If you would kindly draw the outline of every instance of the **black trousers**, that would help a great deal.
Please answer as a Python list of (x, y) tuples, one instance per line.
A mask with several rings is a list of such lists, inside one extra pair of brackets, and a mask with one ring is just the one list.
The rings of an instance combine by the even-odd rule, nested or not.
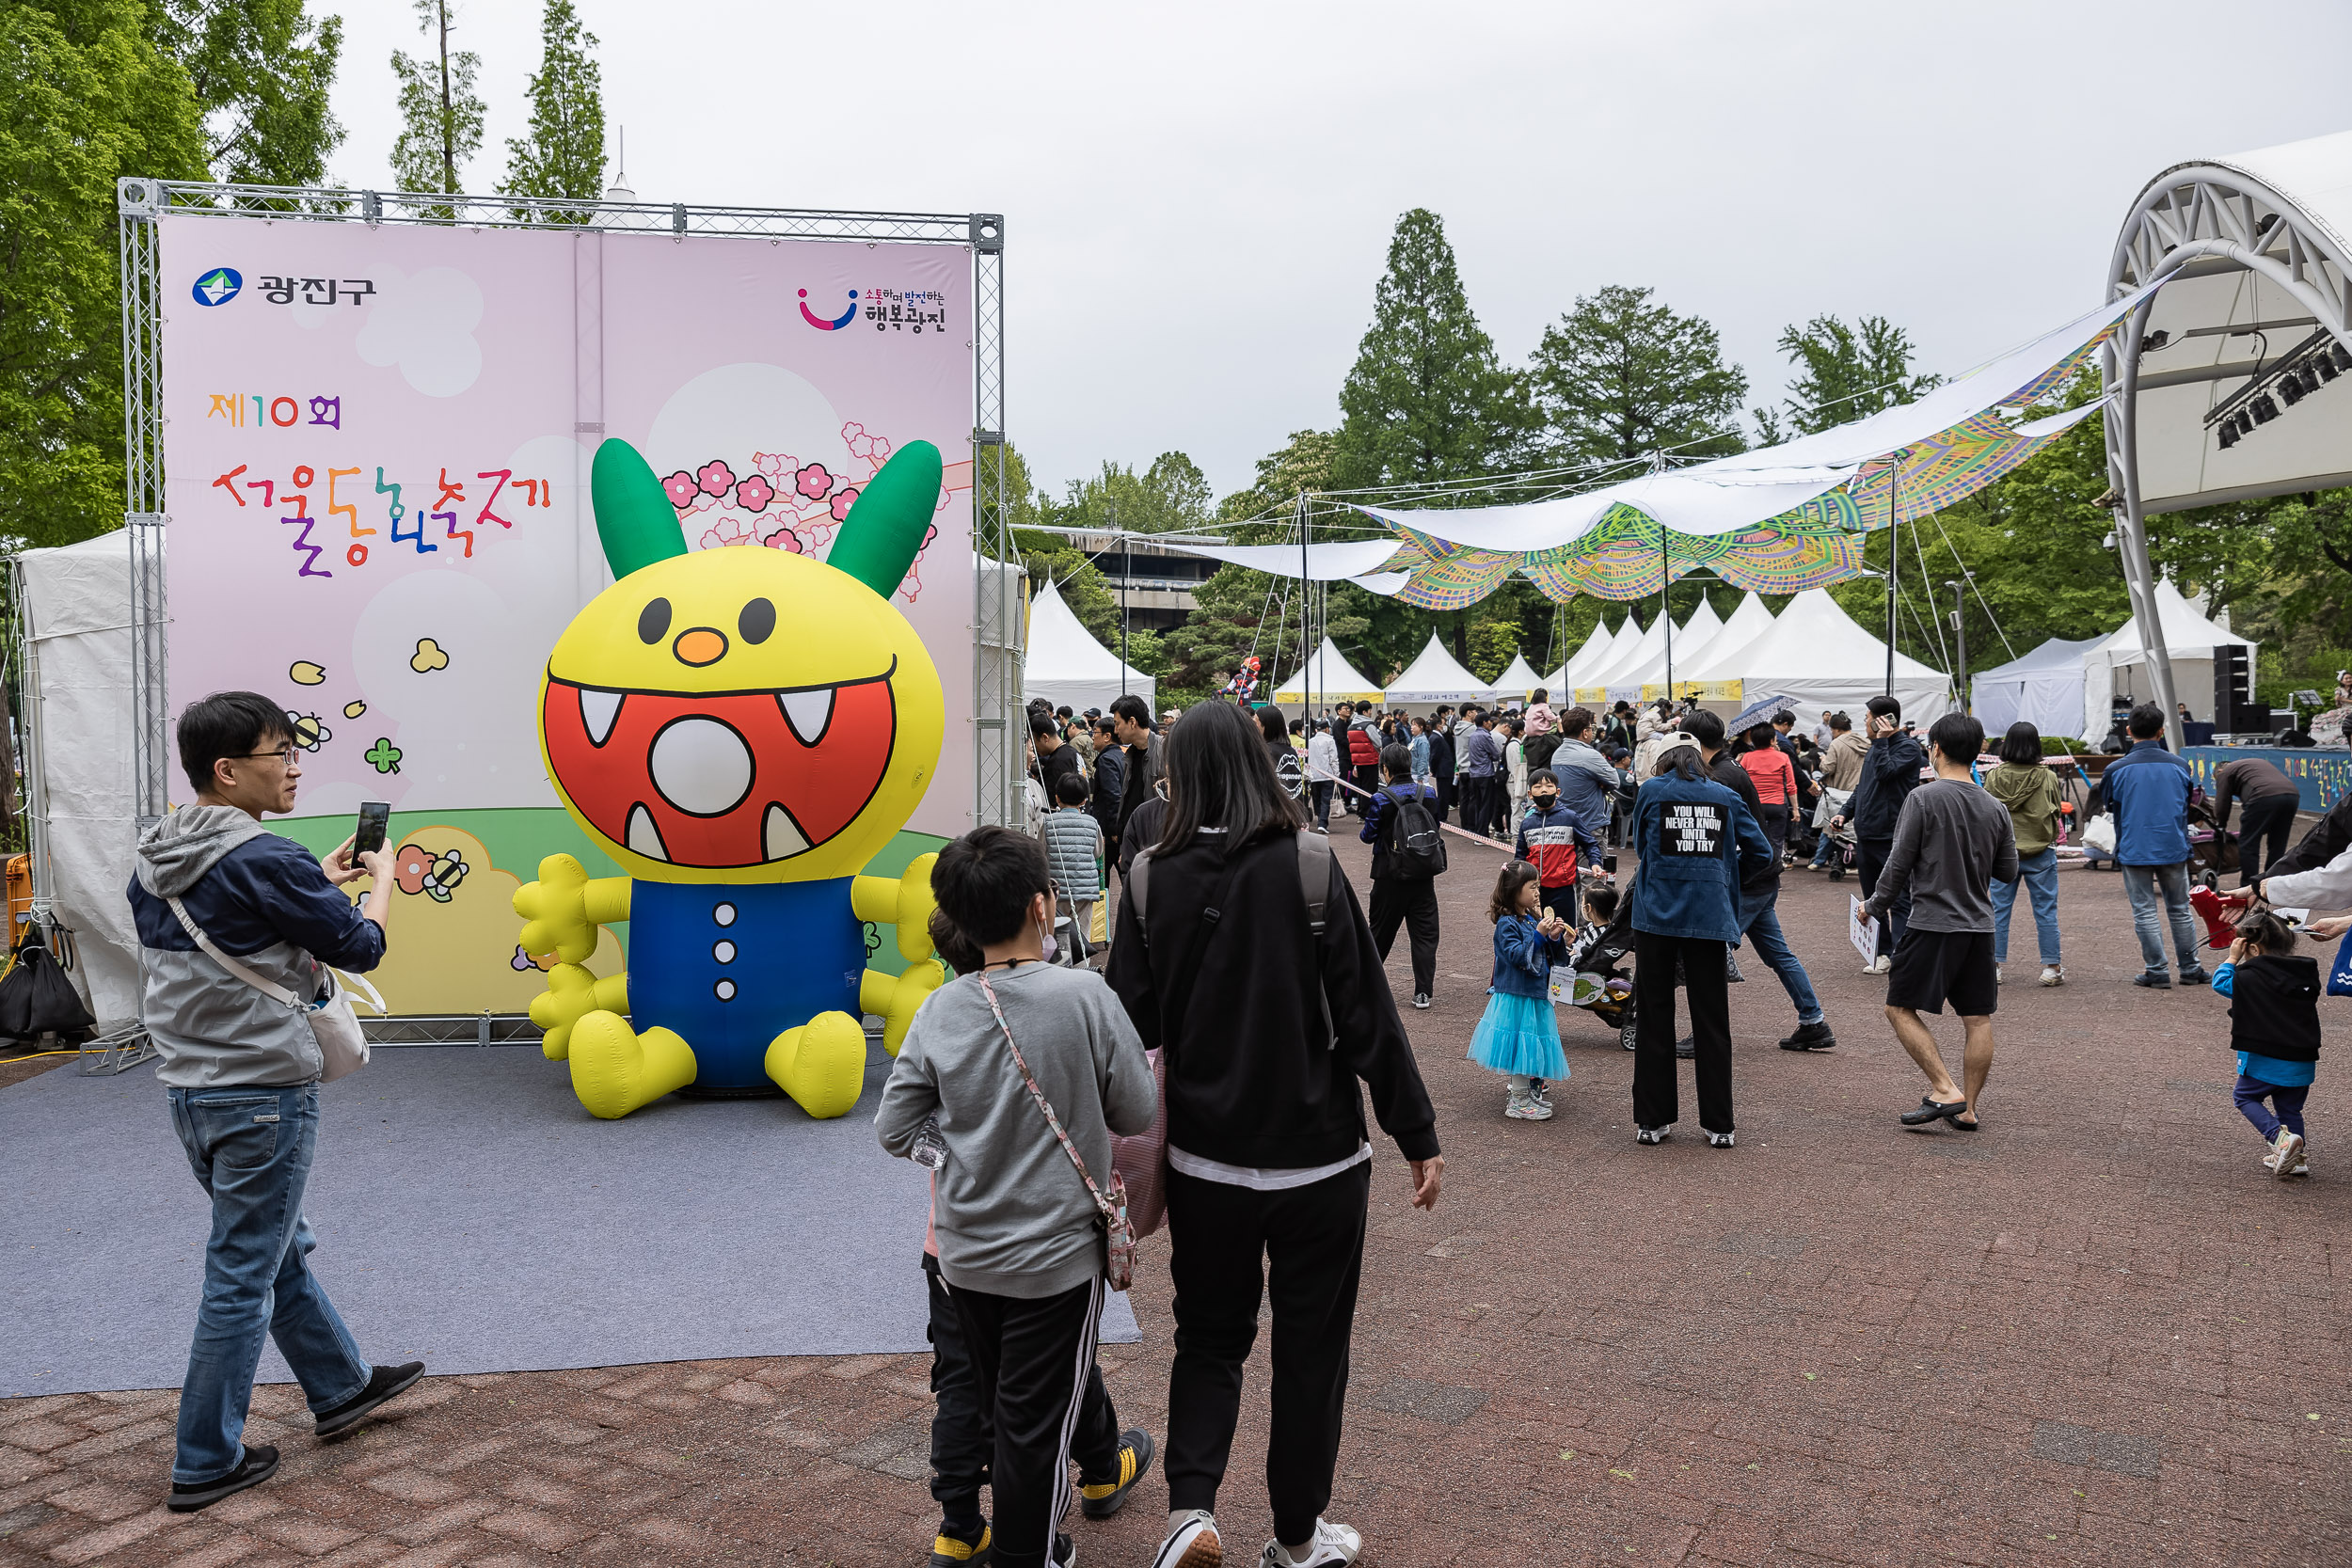
[(1636, 1053), (1633, 1088), (1635, 1120), (1640, 1127), (1663, 1127), (1678, 1121), (1678, 1086), (1676, 1063), (1676, 970), (1679, 961), (1684, 977), (1696, 1053), (1694, 1069), (1702, 1128), (1714, 1132), (1734, 1132), (1731, 1056), (1724, 942), (1661, 935), (1637, 929), (1635, 936)]
[(1175, 1327), (1169, 1387), (1166, 1468), (1168, 1510), (1214, 1509), (1236, 1429), (1245, 1366), (1254, 1343), (1262, 1296), (1271, 1304), (1271, 1425), (1264, 1475), (1278, 1540), (1307, 1540), (1330, 1499), (1348, 1376), (1350, 1339), (1359, 1283), (1370, 1181), (1368, 1162), (1310, 1185), (1267, 1193), (1168, 1172)]
[[(989, 1475), (994, 1508), (994, 1561), (1004, 1568), (1041, 1568), (1073, 1494), (1069, 1465), (1074, 1451), (1116, 1451), (1118, 1431), (1107, 1400), (1091, 1411), (1083, 1396), (1095, 1370), (1096, 1333), (1104, 1283), (1099, 1275), (1083, 1286), (1045, 1298), (1019, 1298), (948, 1287), (975, 1373), (978, 1406), (990, 1413), (994, 1429)], [(1078, 1430), (1091, 1419), (1083, 1442)]]
[[(989, 1484), (994, 1429), (991, 1408), (980, 1401), (977, 1367), (972, 1357), (955, 1298), (940, 1275), (936, 1259), (926, 1254), (924, 1260), (930, 1307), (928, 1336), (934, 1351), (930, 1382), (936, 1401), (931, 1433), (931, 1493), (942, 1511), (943, 1525), (963, 1539), (976, 1539), (986, 1517), (980, 1506), (979, 1490)], [(1084, 1484), (1118, 1479), (1118, 1420), (1098, 1368), (1090, 1370), (1071, 1452)]]
[(1790, 820), (1790, 808), (1785, 803), (1765, 802), (1760, 805), (1759, 823), (1772, 847), (1776, 862), (1784, 854), (1788, 835)]
[(1369, 922), (1381, 957), (1386, 960), (1401, 924), (1407, 931), (1416, 994), (1433, 994), (1436, 958), (1439, 934), (1439, 915), (1432, 877), (1411, 878), (1376, 878), (1373, 879)]
[(1364, 797), (1377, 793), (1380, 786), (1380, 771), (1377, 764), (1362, 764), (1354, 768), (1354, 782), (1363, 795), (1349, 795), (1349, 809), (1353, 815), (1363, 816), (1366, 804)]
[(2263, 865), (2273, 863), (2285, 854), (2300, 805), (2300, 796), (2282, 793), (2244, 800), (2239, 825), (2240, 887), (2250, 886), (2261, 878)]
[(1454, 777), (1449, 773), (1441, 773), (1433, 778), (1432, 783), (1438, 795), (1438, 815), (1440, 821), (1445, 820), (1457, 802), (1457, 792)]
[(1461, 780), (1462, 800), (1462, 826), (1470, 832), (1491, 835), (1495, 817), (1500, 809), (1495, 797), (1496, 779), (1492, 776), (1467, 775)]
[(1543, 886), (1539, 888), (1539, 907), (1547, 912), (1556, 913), (1573, 928), (1578, 923), (1578, 911), (1579, 897), (1576, 883), (1570, 882), (1556, 886)]
[[(1878, 879), (1892, 851), (1893, 842), (1891, 838), (1856, 838), (1857, 869), (1863, 896), (1866, 901), (1874, 894)], [(1886, 918), (1881, 922), (1877, 948), (1879, 955), (1890, 956), (1907, 928), (1912, 904), (1910, 893), (1907, 889), (1893, 904)]]

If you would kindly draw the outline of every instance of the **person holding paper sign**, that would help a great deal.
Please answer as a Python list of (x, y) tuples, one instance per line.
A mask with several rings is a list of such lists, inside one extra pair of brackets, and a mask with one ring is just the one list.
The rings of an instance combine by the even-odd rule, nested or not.
[[(1883, 869), (1863, 908), (1866, 916), (1882, 920), (1908, 895), (1912, 912), (1893, 956), (1885, 1010), (1897, 1037), (1929, 1080), (1930, 1093), (1900, 1118), (1905, 1126), (1923, 1128), (1942, 1119), (1965, 1132), (1978, 1130), (1978, 1105), (1995, 1053), (1991, 1021), (1998, 996), (1990, 883), (2018, 879), (2018, 857), (2009, 811), (1972, 781), (1970, 769), (1983, 744), (1982, 725), (1963, 714), (1947, 714), (1930, 730), (1930, 755), (1935, 776), (1905, 800)], [(1947, 1000), (1962, 1017), (1965, 1032), (1963, 1090), (1947, 1070), (1920, 1011), (1941, 1013)]]

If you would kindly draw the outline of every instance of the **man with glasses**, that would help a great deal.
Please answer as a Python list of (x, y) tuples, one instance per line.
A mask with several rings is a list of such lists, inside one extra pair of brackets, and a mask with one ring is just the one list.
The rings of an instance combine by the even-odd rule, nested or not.
[[(241, 1442), (262, 1338), (272, 1337), (304, 1389), (320, 1437), (344, 1431), (421, 1377), (423, 1363), (374, 1367), (362, 1355), (306, 1259), (318, 1243), (300, 1209), (317, 1136), (323, 1054), (307, 1006), (290, 1006), (254, 983), (259, 979), (312, 1006), (332, 993), (324, 964), (362, 973), (381, 961), (394, 864), (382, 847), (356, 854), (350, 840), (321, 860), (259, 823), (263, 813), (291, 813), (302, 771), (286, 714), (265, 695), (232, 690), (192, 703), (178, 721), (179, 753), (196, 798), (143, 834), (129, 896), (143, 948), (146, 1023), (160, 1055), (173, 1125), (214, 1210), (198, 1323), (178, 1414), (178, 1442), (167, 1508), (191, 1513), (268, 1479), (278, 1465), (276, 1448)], [(366, 876), (373, 886), (357, 907), (340, 889)]]

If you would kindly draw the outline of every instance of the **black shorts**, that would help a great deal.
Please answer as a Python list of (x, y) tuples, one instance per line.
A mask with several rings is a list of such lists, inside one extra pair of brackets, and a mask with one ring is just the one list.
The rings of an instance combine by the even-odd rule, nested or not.
[(1941, 1014), (1947, 1002), (1961, 1017), (1992, 1016), (1997, 1009), (1998, 985), (1993, 932), (1939, 932), (1910, 926), (1894, 951), (1886, 998), (1886, 1006)]

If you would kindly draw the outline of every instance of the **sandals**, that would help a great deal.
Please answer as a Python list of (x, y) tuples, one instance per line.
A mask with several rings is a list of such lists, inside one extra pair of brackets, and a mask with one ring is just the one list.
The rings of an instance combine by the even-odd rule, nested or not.
[(1924, 1096), (1917, 1109), (1900, 1114), (1901, 1124), (1908, 1127), (1922, 1127), (1930, 1125), (1940, 1119), (1948, 1119), (1970, 1109), (1966, 1100), (1950, 1102), (1941, 1102)]

